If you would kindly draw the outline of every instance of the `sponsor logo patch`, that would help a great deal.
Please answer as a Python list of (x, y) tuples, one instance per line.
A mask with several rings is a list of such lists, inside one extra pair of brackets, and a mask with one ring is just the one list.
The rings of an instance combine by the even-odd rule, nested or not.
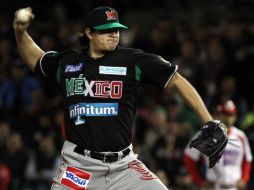
[(63, 176), (61, 180), (61, 184), (62, 184), (72, 189), (79, 190), (85, 190), (90, 180), (91, 176), (91, 174), (87, 172), (83, 171), (79, 169), (68, 166), (67, 167)]
[(127, 71), (127, 68), (125, 67), (118, 67), (104, 66), (100, 66), (99, 69), (99, 73), (102, 74), (117, 75), (126, 75)]
[(84, 64), (82, 63), (80, 63), (76, 65), (66, 65), (65, 68), (65, 73), (68, 72), (74, 72), (81, 71), (83, 67)]
[(76, 118), (75, 123), (75, 125), (77, 125), (85, 123), (85, 120), (80, 117), (83, 116), (89, 117), (96, 116), (117, 116), (118, 112), (118, 103), (88, 103), (85, 102), (81, 103), (73, 105), (70, 106), (69, 109), (70, 118)]

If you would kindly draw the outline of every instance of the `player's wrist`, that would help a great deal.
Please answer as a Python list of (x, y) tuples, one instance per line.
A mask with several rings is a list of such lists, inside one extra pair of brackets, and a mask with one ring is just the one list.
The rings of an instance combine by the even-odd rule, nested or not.
[(14, 29), (15, 35), (17, 37), (21, 37), (25, 35), (26, 30), (24, 30)]

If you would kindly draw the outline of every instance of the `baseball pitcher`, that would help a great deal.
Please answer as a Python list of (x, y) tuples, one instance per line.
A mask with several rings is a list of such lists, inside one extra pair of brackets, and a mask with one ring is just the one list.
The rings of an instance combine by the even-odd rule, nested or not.
[[(26, 8), (27, 14), (24, 14), (23, 9), (16, 12), (13, 25), (19, 52), (24, 61), (31, 70), (37, 74), (57, 81), (61, 87), (64, 100), (64, 132), (66, 139), (62, 149), (63, 161), (58, 174), (53, 181), (52, 190), (66, 189), (107, 190), (139, 190), (143, 189), (164, 190), (168, 188), (137, 158), (132, 149), (132, 130), (137, 104), (137, 91), (140, 84), (148, 83), (161, 88), (176, 88), (180, 94), (199, 116), (203, 122), (213, 121), (202, 100), (190, 83), (177, 72), (177, 65), (172, 64), (157, 55), (145, 53), (141, 50), (121, 47), (119, 45), (120, 30), (128, 28), (119, 22), (118, 14), (114, 8), (102, 6), (92, 10), (87, 14), (81, 39), (84, 46), (81, 50), (69, 50), (61, 52), (54, 51), (44, 52), (33, 40), (26, 30), (34, 17), (31, 7)], [(220, 159), (216, 155), (214, 159)], [(28, 19), (23, 17), (28, 15)]]

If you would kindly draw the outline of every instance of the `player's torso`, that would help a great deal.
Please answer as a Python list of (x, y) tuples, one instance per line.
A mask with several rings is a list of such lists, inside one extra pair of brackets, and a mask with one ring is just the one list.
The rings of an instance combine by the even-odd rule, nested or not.
[(228, 143), (226, 147), (222, 157), (219, 162), (213, 169), (208, 170), (207, 177), (207, 178), (217, 182), (220, 184), (233, 184), (237, 182), (241, 177), (242, 172), (242, 168), (241, 168), (244, 155), (244, 143), (242, 138), (241, 137), (241, 133), (235, 128), (231, 128), (231, 132), (228, 135), (228, 137), (232, 143)]
[(125, 147), (130, 143), (131, 133), (136, 106), (135, 101), (137, 86), (135, 78), (135, 66), (131, 62), (131, 58), (126, 55), (122, 55), (121, 51), (117, 51), (98, 59), (93, 59), (85, 55), (73, 56), (64, 59), (61, 63), (60, 79), (65, 99), (65, 104), (66, 126), (67, 138), (73, 142), (94, 150), (103, 151), (105, 148), (111, 150), (119, 150)]

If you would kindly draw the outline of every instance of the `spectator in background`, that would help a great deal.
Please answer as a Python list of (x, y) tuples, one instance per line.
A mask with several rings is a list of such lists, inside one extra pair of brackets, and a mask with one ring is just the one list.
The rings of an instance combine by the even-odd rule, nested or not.
[(190, 175), (187, 170), (185, 166), (181, 166), (178, 170), (175, 177), (175, 181), (176, 185), (174, 186), (177, 187), (173, 189), (177, 190), (196, 190), (196, 189), (193, 183)]
[(5, 112), (9, 113), (9, 117), (13, 119), (13, 115), (14, 116), (18, 118), (19, 114), (24, 114), (24, 112), (26, 113), (33, 114), (34, 111), (37, 111), (38, 107), (38, 102), (41, 96), (40, 85), (37, 79), (33, 77), (31, 77), (27, 74), (27, 70), (23, 63), (20, 59), (16, 59), (10, 66), (10, 77), (9, 79), (4, 81), (1, 87), (1, 91), (0, 97), (2, 104), (2, 109), (6, 111)]
[(6, 153), (6, 143), (10, 134), (10, 128), (9, 123), (5, 120), (1, 118), (0, 121), (0, 190), (9, 190), (11, 179), (11, 172), (9, 167), (4, 161), (4, 156)]
[(194, 77), (195, 75), (194, 82), (195, 86), (200, 90), (201, 95), (209, 105), (210, 101), (211, 97), (213, 97), (217, 89), (218, 81), (222, 74), (222, 71), (225, 67), (226, 62), (226, 58), (224, 50), (220, 39), (219, 36), (210, 36), (207, 38), (209, 38), (205, 44), (204, 48), (204, 55), (201, 60), (202, 64), (199, 64), (198, 67), (195, 72)]
[(11, 179), (11, 173), (9, 167), (0, 160), (0, 190), (9, 190), (10, 183)]
[(226, 147), (221, 159), (217, 165), (214, 168), (210, 169), (207, 168), (208, 164), (208, 160), (205, 156), (205, 164), (206, 168), (205, 176), (200, 175), (197, 164), (198, 161), (202, 155), (195, 149), (186, 148), (184, 156), (184, 162), (188, 170), (191, 175), (194, 182), (198, 187), (211, 189), (218, 190), (224, 189), (237, 190), (241, 190), (245, 189), (250, 178), (251, 165), (252, 159), (252, 155), (249, 143), (247, 138), (244, 132), (234, 126), (237, 116), (237, 111), (235, 105), (232, 100), (228, 100), (217, 106), (218, 115), (217, 118), (224, 122), (228, 128), (228, 134), (229, 142)]
[(34, 144), (34, 149), (38, 150), (37, 149), (38, 145), (42, 139), (43, 139), (47, 136), (51, 136), (56, 144), (58, 150), (60, 150), (60, 143), (61, 145), (64, 138), (64, 134), (61, 134), (65, 131), (62, 131), (61, 127), (63, 118), (63, 114), (62, 110), (50, 110), (43, 112), (42, 112), (39, 114), (37, 123), (36, 124), (36, 129), (31, 138), (30, 136), (32, 143), (32, 145), (30, 144), (29, 146), (33, 146)]
[(2, 157), (3, 159), (3, 156), (6, 151), (6, 142), (10, 134), (10, 128), (9, 123), (5, 120), (1, 118), (0, 121), (0, 161)]
[(196, 114), (186, 105), (181, 100), (179, 96), (174, 96), (176, 97), (171, 97), (167, 100), (166, 100), (165, 104), (167, 111), (168, 120), (177, 122), (181, 125), (181, 129), (183, 129), (183, 127), (186, 131), (193, 130), (190, 128), (194, 127), (194, 131), (197, 127), (199, 129), (201, 122), (197, 114)]
[[(251, 151), (254, 152), (254, 120), (254, 100), (253, 98), (251, 105), (250, 111), (248, 111), (244, 117), (242, 122), (241, 125), (241, 129), (244, 131), (247, 136), (249, 140), (249, 142), (251, 146)], [(249, 184), (249, 188), (250, 190), (254, 189), (254, 180), (250, 180)], [(254, 167), (252, 167), (251, 174), (251, 179), (253, 179), (254, 177)]]
[(0, 60), (1, 66), (5, 67), (13, 60), (13, 56), (14, 52), (12, 50), (13, 47), (12, 46), (11, 40), (6, 38), (0, 38)]
[[(2, 85), (6, 79), (7, 78), (7, 74), (6, 67), (4, 64), (0, 64), (0, 86), (2, 86)], [(0, 99), (0, 105), (1, 107), (3, 103), (2, 103)], [(1, 91), (1, 87), (0, 89)]]
[(25, 175), (25, 170), (28, 160), (28, 156), (26, 148), (23, 145), (23, 143), (21, 135), (17, 133), (12, 133), (9, 137), (6, 143), (6, 151), (4, 155), (3, 156), (3, 163), (7, 164), (9, 166), (11, 173), (11, 181), (10, 190), (15, 190), (22, 189), (22, 187), (24, 187), (25, 178), (24, 173)]
[[(158, 139), (159, 138), (164, 135), (167, 127), (167, 114), (165, 109), (161, 106), (156, 106), (151, 112), (149, 115), (149, 123), (148, 128), (145, 133), (144, 139), (142, 147), (140, 154), (140, 157), (142, 160), (144, 162), (153, 170), (155, 171), (156, 165), (151, 159), (146, 159), (151, 157), (150, 154), (151, 149), (153, 148), (154, 144)], [(142, 154), (142, 158), (141, 156)]]
[[(34, 77), (28, 73), (28, 71), (21, 60), (17, 59), (10, 64), (9, 71), (10, 77), (6, 79), (0, 87), (0, 102), (2, 102), (1, 109), (4, 113), (7, 119), (10, 123), (14, 130), (18, 131), (24, 138), (24, 143), (29, 145), (30, 141), (31, 135), (34, 131), (36, 129), (34, 125), (36, 122), (37, 115), (41, 108), (41, 104), (43, 97), (39, 81)], [(27, 133), (29, 130), (31, 134)]]
[(0, 119), (0, 190), (9, 190), (11, 178), (11, 172), (9, 166), (4, 162), (6, 151), (6, 144), (7, 140), (10, 135), (10, 128), (9, 124), (6, 120), (2, 119)]
[(166, 111), (163, 107), (159, 106), (158, 106), (154, 108), (153, 109), (150, 114), (150, 125), (146, 133), (145, 141), (143, 142), (148, 146), (146, 147), (151, 148), (159, 137), (164, 134), (166, 129), (167, 123), (167, 115)]
[(223, 40), (227, 56), (228, 57), (230, 62), (235, 60), (235, 56), (234, 58), (236, 51), (237, 51), (242, 47), (247, 46), (249, 42), (249, 39), (247, 35), (245, 35), (244, 30), (243, 23), (238, 21), (232, 21), (234, 20), (227, 22), (227, 25)]
[(58, 152), (57, 154), (56, 148), (53, 137), (49, 136), (44, 136), (40, 141), (39, 143), (38, 150), (34, 156), (30, 157), (30, 159), (27, 165), (25, 173), (26, 173), (26, 178), (28, 182), (28, 184), (33, 184), (31, 188), (43, 190), (47, 190), (50, 189), (52, 178), (57, 175), (57, 170), (59, 165), (61, 161), (60, 157), (57, 156)]
[(170, 60), (179, 53), (177, 51), (178, 44), (173, 30), (173, 25), (174, 23), (170, 20), (166, 18), (161, 18), (152, 28), (150, 32), (149, 37), (148, 39), (139, 41), (134, 44), (134, 47), (137, 46), (145, 51), (150, 52), (148, 53), (153, 53), (157, 54), (161, 56), (166, 60)]
[(181, 44), (180, 51), (180, 55), (172, 62), (178, 65), (179, 65), (179, 70), (182, 74), (185, 77), (195, 85), (194, 83), (195, 79), (195, 74), (200, 66), (201, 62), (199, 57), (199, 53), (196, 41), (194, 40), (196, 39), (191, 39), (187, 38), (189, 39), (184, 39)]
[(164, 184), (169, 185), (170, 183), (169, 184), (169, 179), (164, 170), (156, 170), (156, 175), (163, 183)]
[(172, 186), (176, 185), (175, 179), (175, 175), (178, 171), (182, 164), (182, 160), (181, 160), (184, 147), (186, 143), (184, 139), (179, 136), (179, 132), (180, 126), (177, 122), (173, 121), (171, 121), (167, 123), (166, 132), (160, 135), (159, 138), (155, 141), (154, 145), (151, 150), (151, 152), (152, 158), (156, 160), (156, 169), (161, 169), (165, 171), (167, 176), (170, 180), (170, 186)]
[(217, 105), (227, 100), (231, 99), (234, 103), (238, 109), (238, 114), (236, 120), (237, 118), (237, 124), (242, 122), (243, 116), (245, 113), (246, 115), (247, 107), (246, 99), (239, 95), (237, 91), (237, 82), (233, 75), (226, 75), (222, 77), (223, 78), (219, 81), (219, 85), (216, 93), (212, 98), (210, 107), (213, 108), (213, 105)]

